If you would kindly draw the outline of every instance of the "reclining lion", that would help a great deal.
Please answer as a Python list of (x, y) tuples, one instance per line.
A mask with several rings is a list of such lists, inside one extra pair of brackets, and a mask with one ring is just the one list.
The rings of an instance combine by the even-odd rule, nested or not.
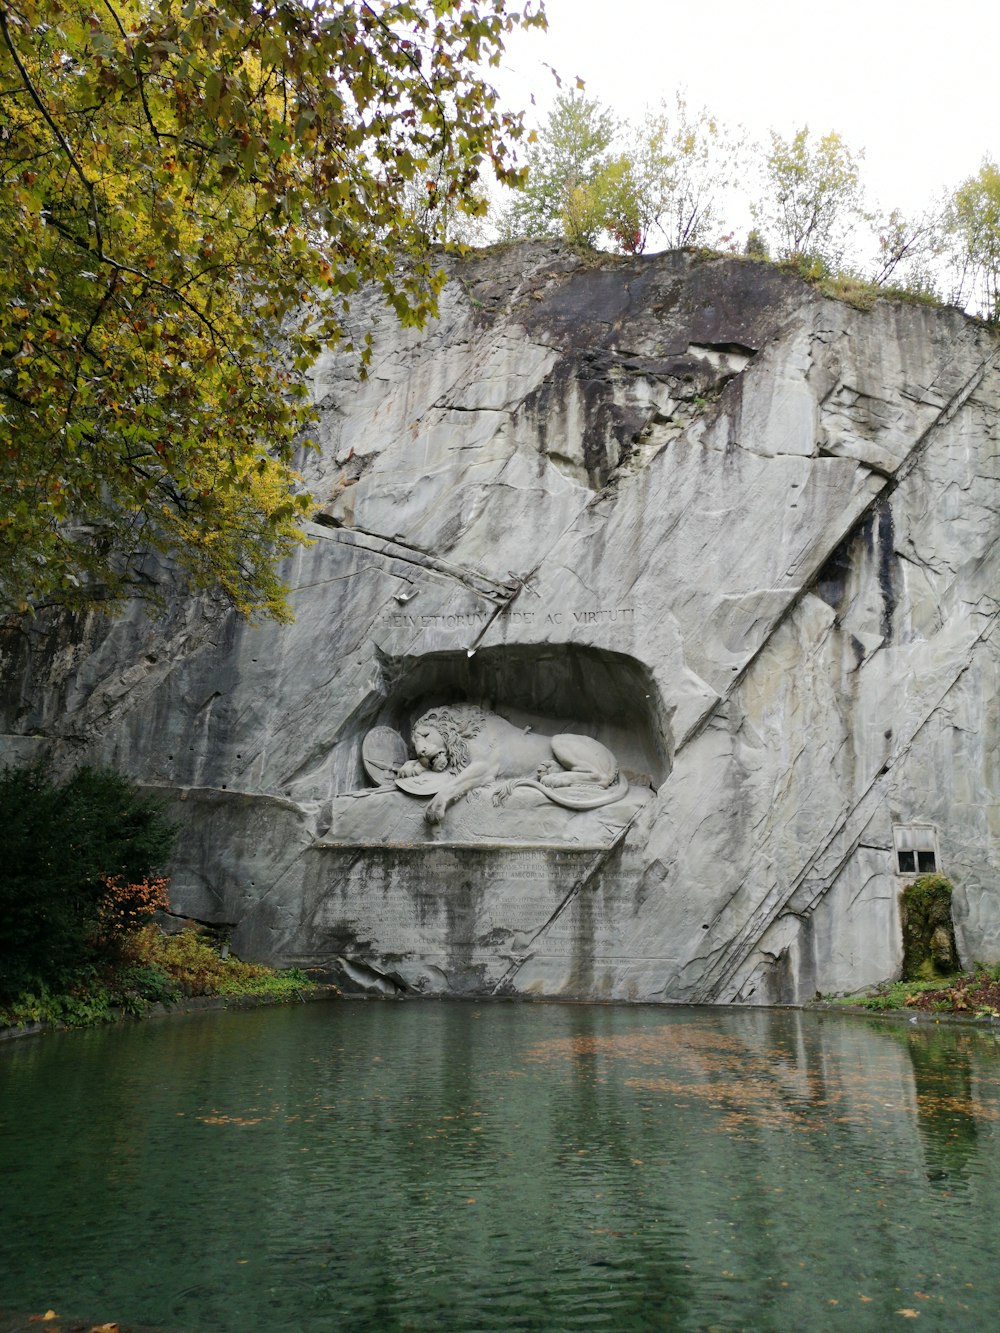
[[(618, 801), (628, 792), (628, 782), (619, 773), (617, 762), (611, 752), (599, 742), (583, 735), (563, 734), (550, 737), (523, 731), (500, 717), (472, 705), (461, 704), (432, 710), (422, 715), (412, 728), (412, 744), (417, 757), (399, 766), (396, 777), (406, 779), (427, 772), (453, 774), (431, 798), (424, 815), (428, 823), (439, 824), (449, 806), (475, 788), (494, 783), (503, 783), (493, 798), (499, 804), (515, 786), (535, 788), (556, 804), (578, 811), (594, 809)], [(592, 794), (562, 789), (592, 786)]]

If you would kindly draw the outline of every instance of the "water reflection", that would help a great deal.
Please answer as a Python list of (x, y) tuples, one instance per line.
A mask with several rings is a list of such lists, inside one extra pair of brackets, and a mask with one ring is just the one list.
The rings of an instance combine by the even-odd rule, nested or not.
[(991, 1240), (1000, 1172), (995, 1140), (1000, 1107), (1000, 1062), (993, 1032), (904, 1026), (800, 1013), (550, 1006), (346, 1004), (183, 1019), (126, 1030), (57, 1036), (0, 1049), (0, 1307), (153, 1324), (172, 1330), (501, 1330), (833, 1327), (880, 1330), (916, 1312), (924, 1329), (991, 1327), (999, 1297)]
[(912, 1061), (918, 1126), (924, 1149), (928, 1179), (950, 1182), (953, 1187), (966, 1181), (968, 1165), (974, 1161), (978, 1147), (977, 1113), (973, 1103), (973, 1046), (981, 1040), (976, 1033), (924, 1027), (906, 1032), (908, 1053)]

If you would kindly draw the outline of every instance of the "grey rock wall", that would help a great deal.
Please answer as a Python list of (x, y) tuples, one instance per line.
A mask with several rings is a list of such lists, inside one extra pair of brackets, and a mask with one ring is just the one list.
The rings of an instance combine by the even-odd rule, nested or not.
[[(372, 375), (358, 383), (349, 358), (326, 357), (315, 373), (321, 448), (301, 462), (320, 507), (311, 545), (287, 565), (296, 623), (251, 629), (209, 599), (176, 599), (154, 619), (138, 605), (114, 624), (95, 616), (8, 625), (0, 635), (0, 754), (16, 763), (45, 750), (60, 763), (110, 763), (165, 794), (184, 827), (171, 885), (178, 912), (235, 925), (234, 949), (245, 956), (316, 966), (351, 989), (696, 1001), (786, 1002), (859, 987), (896, 974), (902, 957), (894, 828), (922, 825), (956, 888), (957, 937), (963, 960), (1000, 961), (998, 693), (1000, 358), (995, 338), (957, 312), (881, 302), (865, 313), (828, 300), (770, 265), (674, 253), (631, 261), (580, 256), (538, 243), (457, 263), (434, 326), (401, 332), (371, 303), (357, 313), (377, 333)], [(496, 784), (461, 796), (433, 826), (420, 799), (366, 779), (361, 746), (376, 725), (408, 734), (426, 707), (456, 701), (480, 704), (534, 735), (581, 732), (610, 748), (631, 784), (626, 800), (584, 813), (556, 810), (543, 795), (521, 790), (496, 805)]]

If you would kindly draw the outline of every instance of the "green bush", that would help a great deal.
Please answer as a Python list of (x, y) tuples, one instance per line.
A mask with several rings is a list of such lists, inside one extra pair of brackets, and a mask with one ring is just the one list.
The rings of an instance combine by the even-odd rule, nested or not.
[(44, 763), (0, 772), (0, 1001), (26, 991), (65, 986), (101, 952), (100, 911), (108, 892), (107, 878), (119, 878), (127, 883), (141, 880), (168, 857), (176, 833), (158, 805), (116, 772), (82, 768), (58, 782)]
[(130, 955), (138, 964), (160, 970), (182, 994), (190, 996), (213, 995), (252, 995), (291, 996), (314, 986), (305, 972), (298, 969), (279, 971), (263, 964), (246, 962), (230, 955), (224, 959), (208, 939), (191, 929), (165, 937), (156, 927), (150, 926), (136, 933), (129, 946)]
[(914, 997), (940, 989), (943, 981), (948, 980), (958, 981), (957, 977), (945, 979), (909, 981), (903, 980), (879, 985), (874, 991), (866, 995), (845, 997), (839, 1002), (860, 1006), (873, 1011), (896, 1010), (911, 1007)]
[(171, 1003), (181, 997), (182, 991), (176, 980), (154, 963), (136, 963), (124, 965), (114, 971), (112, 989), (117, 1004), (127, 1009), (133, 1001), (142, 1005), (157, 1003)]
[(29, 992), (19, 996), (15, 1012), (0, 1011), (4, 1023), (15, 1022), (22, 1024), (33, 1022), (45, 1022), (67, 1027), (89, 1026), (110, 1020), (112, 1013), (109, 997), (103, 988), (96, 987), (85, 991), (80, 995), (62, 995), (53, 993), (46, 986), (40, 986), (37, 993)]
[(42, 984), (6, 1003), (0, 998), (0, 1027), (23, 1025), (39, 1021), (62, 1027), (80, 1027), (115, 1021), (125, 1015), (143, 1017), (156, 1002), (169, 1005), (189, 996), (255, 997), (276, 1002), (291, 1002), (316, 989), (316, 983), (301, 969), (279, 971), (264, 965), (245, 962), (231, 955), (223, 958), (209, 938), (190, 930), (168, 936), (151, 924), (128, 934), (119, 959), (100, 968), (82, 967), (62, 992)]

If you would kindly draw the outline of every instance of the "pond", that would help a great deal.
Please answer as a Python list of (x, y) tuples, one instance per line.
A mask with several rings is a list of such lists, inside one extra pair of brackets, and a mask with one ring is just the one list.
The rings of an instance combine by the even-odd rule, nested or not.
[(994, 1031), (788, 1011), (509, 1004), (343, 1002), (189, 1017), (8, 1043), (0, 1051), (0, 1303), (11, 1329), (33, 1312), (199, 1333), (433, 1330), (859, 1329), (880, 1331), (915, 1319), (923, 1330), (995, 1328), (1000, 1294), (997, 1229), (1000, 1206), (1000, 1045)]

